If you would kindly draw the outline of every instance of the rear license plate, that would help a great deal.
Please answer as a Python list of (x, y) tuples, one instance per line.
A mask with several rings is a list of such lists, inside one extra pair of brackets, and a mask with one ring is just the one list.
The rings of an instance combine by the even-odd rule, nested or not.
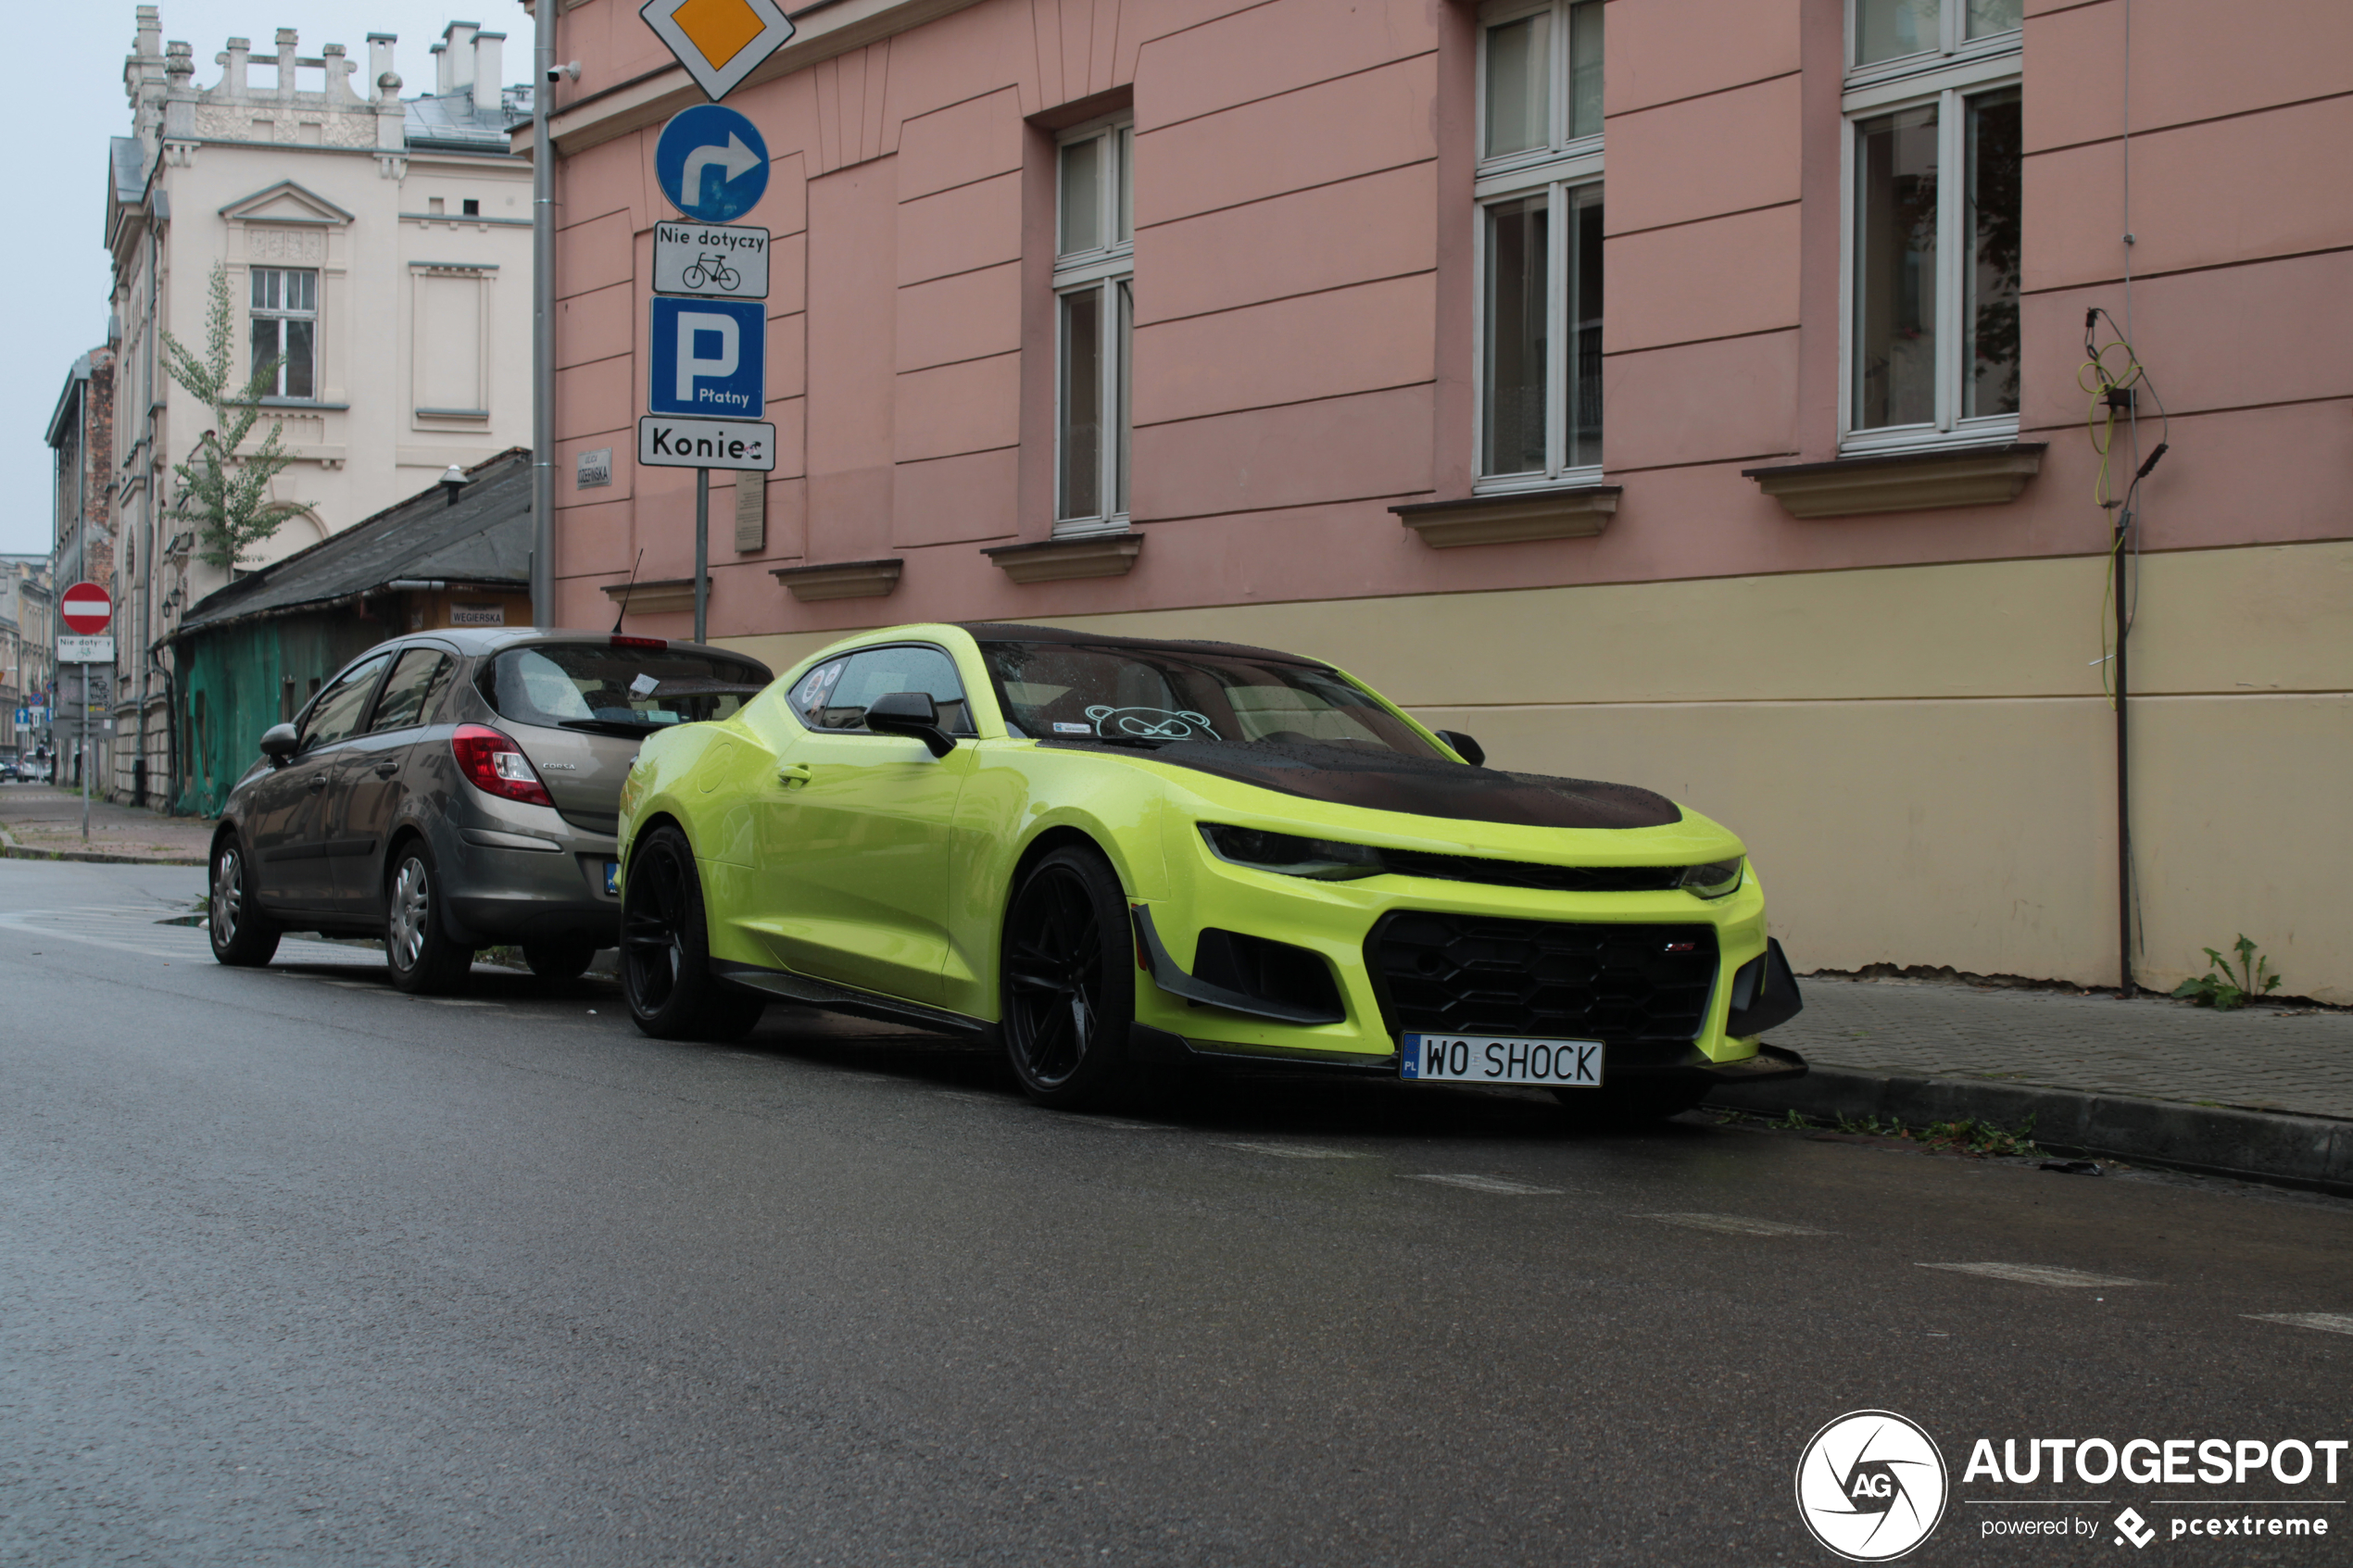
[(1602, 1083), (1604, 1047), (1602, 1042), (1408, 1033), (1401, 1040), (1401, 1076), (1408, 1081), (1545, 1085), (1554, 1087), (1599, 1087)]
[(604, 862), (604, 887), (608, 896), (618, 896), (618, 875), (619, 864), (617, 860), (609, 859)]

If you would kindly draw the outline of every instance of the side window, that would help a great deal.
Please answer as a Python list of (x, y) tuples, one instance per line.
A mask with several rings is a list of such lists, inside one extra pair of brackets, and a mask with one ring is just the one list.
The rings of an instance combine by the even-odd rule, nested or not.
[(865, 709), (876, 699), (896, 691), (927, 692), (937, 705), (942, 729), (952, 734), (975, 734), (968, 705), (952, 660), (940, 649), (916, 645), (862, 650), (813, 671), (793, 691), (795, 707), (814, 728), (862, 732)]
[(370, 733), (384, 733), (419, 725), (448, 680), (454, 665), (449, 656), (429, 647), (415, 647), (403, 652), (384, 686), (369, 728)]
[(390, 659), (389, 653), (368, 659), (341, 677), (320, 696), (302, 727), (299, 752), (307, 753), (348, 737), (358, 727), (374, 684)]

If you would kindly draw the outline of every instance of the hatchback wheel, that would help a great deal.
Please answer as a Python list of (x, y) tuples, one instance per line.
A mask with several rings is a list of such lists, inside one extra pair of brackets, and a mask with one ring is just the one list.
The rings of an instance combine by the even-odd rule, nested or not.
[(280, 928), (261, 913), (253, 897), (242, 843), (233, 833), (223, 835), (215, 847), (210, 865), (208, 929), (212, 950), (220, 963), (253, 968), (268, 964), (280, 942)]
[(1135, 997), (1133, 950), (1126, 898), (1110, 866), (1090, 850), (1073, 847), (1054, 851), (1037, 863), (1024, 878), (1009, 907), (1002, 947), (1002, 1031), (1011, 1065), (1025, 1092), (1036, 1102), (1060, 1109), (1076, 1109), (1100, 1103), (1125, 1087), (1129, 1078), (1127, 1050)]
[(574, 935), (526, 939), (521, 945), (525, 962), (535, 976), (548, 981), (562, 981), (575, 978), (585, 972), (595, 958), (597, 944), (588, 936)]
[(474, 949), (455, 940), (447, 931), (442, 890), (429, 851), (421, 840), (410, 840), (397, 851), (387, 884), (385, 944), (392, 981), (402, 991), (426, 995), (463, 990), (471, 975)]
[(755, 1024), (766, 1006), (761, 997), (731, 987), (711, 972), (705, 909), (691, 846), (681, 830), (665, 824), (647, 834), (633, 854), (624, 881), (622, 914), (621, 972), (633, 1019), (643, 1032), (657, 1038), (720, 1040), (737, 1038)]

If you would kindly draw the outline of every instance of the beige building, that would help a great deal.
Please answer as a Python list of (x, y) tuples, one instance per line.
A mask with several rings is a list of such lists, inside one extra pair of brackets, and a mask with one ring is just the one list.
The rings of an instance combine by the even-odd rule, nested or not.
[(188, 43), (164, 43), (157, 7), (143, 6), (124, 79), (135, 123), (112, 144), (107, 228), (121, 414), (114, 429), (119, 671), (113, 787), (127, 798), (173, 797), (168, 713), (173, 629), (188, 608), (232, 579), (205, 561), (173, 470), (211, 431), (213, 413), (169, 378), (158, 329), (202, 353), (215, 266), (226, 268), (238, 370), (281, 359), (246, 451), (275, 427), (294, 462), (272, 482), (271, 495), (294, 513), (239, 565), (248, 570), (303, 548), (427, 486), (449, 465), (470, 466), (528, 439), (530, 428), (530, 169), (510, 150), (508, 130), (529, 114), (531, 88), (506, 84), (502, 35), (453, 22), (432, 48), (432, 91), (403, 98), (394, 34), (367, 34), (365, 73), (339, 42), (306, 57), (292, 29), (276, 32), (274, 53), (256, 56), (245, 38), (230, 38), (207, 85)]

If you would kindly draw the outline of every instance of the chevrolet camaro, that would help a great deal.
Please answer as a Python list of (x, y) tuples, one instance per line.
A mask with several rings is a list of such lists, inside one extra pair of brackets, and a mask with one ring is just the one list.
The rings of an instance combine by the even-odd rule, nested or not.
[(1643, 788), (1490, 769), (1471, 736), (1427, 727), (1330, 663), (1261, 648), (987, 623), (906, 626), (860, 634), (813, 656), (729, 716), (648, 735), (623, 788), (620, 831), (623, 982), (635, 1022), (661, 1038), (739, 1036), (773, 999), (941, 1029), (1000, 1045), (1026, 1094), (1058, 1108), (1101, 1103), (1154, 1063), (1317, 1064), (1426, 1085), (1530, 1085), (1607, 1119), (1672, 1115), (1718, 1085), (1802, 1073), (1804, 1062), (1757, 1038), (1802, 1005), (1740, 839), (1718, 824)]

